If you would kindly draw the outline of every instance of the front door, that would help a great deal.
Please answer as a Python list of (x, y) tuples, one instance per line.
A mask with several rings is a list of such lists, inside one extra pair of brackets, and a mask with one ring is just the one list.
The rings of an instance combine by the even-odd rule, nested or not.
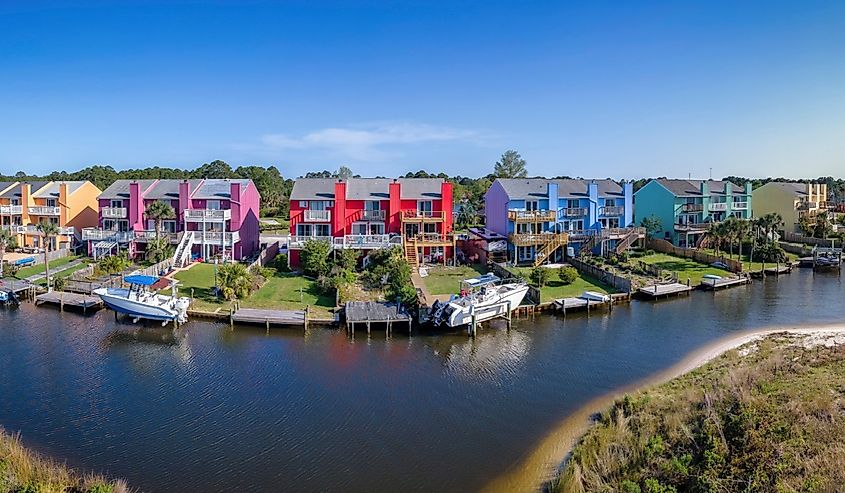
[(417, 235), (420, 231), (419, 224), (414, 223), (410, 223), (405, 225), (405, 232), (406, 238), (411, 238)]

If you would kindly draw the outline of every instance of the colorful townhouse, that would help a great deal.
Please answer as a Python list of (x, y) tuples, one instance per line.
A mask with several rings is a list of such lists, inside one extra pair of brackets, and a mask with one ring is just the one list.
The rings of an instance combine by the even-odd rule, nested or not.
[(59, 235), (50, 239), (50, 249), (74, 248), (79, 242), (82, 229), (97, 224), (97, 196), (101, 191), (89, 181), (42, 181), (40, 182), (8, 182), (0, 183), (0, 225), (16, 234), (18, 245), (25, 249), (44, 249), (46, 240), (38, 227), (39, 223), (52, 223), (58, 226)]
[(134, 258), (144, 253), (149, 242), (156, 237), (156, 219), (147, 216), (147, 207), (156, 202), (163, 202), (173, 207), (173, 217), (162, 221), (161, 234), (177, 249), (173, 260), (182, 265), (193, 255), (204, 259), (218, 258), (239, 260), (251, 257), (260, 250), (259, 221), (260, 196), (254, 182), (243, 179), (207, 179), (185, 180), (171, 179), (167, 180), (117, 180), (98, 196), (99, 216), (95, 226), (82, 230), (82, 239), (87, 242), (89, 254), (96, 258), (117, 251), (127, 251), (130, 257)]
[(728, 181), (669, 179), (653, 179), (635, 193), (635, 223), (641, 224), (644, 218), (658, 218), (661, 228), (654, 236), (671, 242), (679, 247), (697, 247), (712, 223), (719, 222), (731, 216), (743, 219), (750, 219), (752, 212), (752, 186), (749, 182), (743, 187)]
[(566, 248), (573, 254), (585, 249), (599, 253), (622, 251), (643, 235), (638, 229), (629, 229), (633, 219), (633, 188), (631, 183), (620, 184), (612, 180), (558, 179), (500, 179), (495, 180), (485, 195), (486, 230), (508, 238), (508, 259), (518, 264), (527, 263), (559, 262), (565, 258)]
[(828, 201), (828, 192), (826, 184), (784, 182), (770, 182), (753, 191), (753, 217), (761, 217), (767, 214), (776, 213), (782, 217), (784, 224), (784, 230), (793, 233), (802, 233), (800, 223), (803, 218), (812, 219), (820, 213), (828, 214), (836, 205)]
[(295, 181), (290, 198), (290, 263), (298, 266), (300, 252), (306, 241), (316, 239), (331, 242), (333, 249), (355, 249), (365, 252), (402, 244), (408, 261), (414, 266), (422, 262), (443, 262), (454, 255), (455, 239), (453, 233), (453, 203), (452, 184), (441, 178), (410, 178), (388, 179), (381, 178), (311, 179), (306, 178)]

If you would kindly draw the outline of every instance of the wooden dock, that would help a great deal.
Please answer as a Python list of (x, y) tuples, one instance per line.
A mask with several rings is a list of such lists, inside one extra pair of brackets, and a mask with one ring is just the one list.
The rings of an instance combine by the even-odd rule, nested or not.
[(762, 278), (768, 276), (777, 276), (785, 274), (791, 273), (793, 269), (793, 264), (778, 264), (771, 267), (767, 267), (762, 269), (758, 271), (753, 271), (749, 272), (750, 276), (756, 278)]
[(566, 298), (554, 299), (554, 305), (557, 310), (562, 312), (565, 316), (568, 311), (586, 309), (588, 315), (594, 307), (609, 306), (612, 304), (612, 300), (606, 301), (606, 302), (595, 300), (591, 300), (580, 297), (570, 297)]
[(94, 310), (102, 307), (103, 303), (100, 297), (81, 294), (58, 291), (51, 291), (51, 292), (40, 294), (35, 297), (35, 304), (38, 305), (47, 303), (59, 306), (62, 311), (66, 307), (82, 309), (84, 314), (90, 309)]
[(714, 291), (747, 284), (751, 282), (750, 278), (742, 276), (744, 277), (712, 279), (703, 278), (699, 286), (703, 289)]
[(389, 337), (392, 332), (393, 324), (397, 323), (407, 324), (408, 332), (410, 335), (412, 327), (412, 317), (402, 306), (394, 303), (356, 301), (346, 302), (345, 309), (346, 325), (348, 333), (354, 337), (356, 325), (364, 324), (366, 327), (367, 335), (371, 333), (372, 324), (384, 325), (385, 329), (385, 335)]
[(666, 284), (657, 284), (640, 288), (636, 292), (648, 298), (653, 299), (683, 294), (689, 294), (694, 288), (688, 285), (679, 283), (670, 283)]
[(230, 313), (230, 324), (238, 323), (255, 324), (263, 325), (269, 330), (270, 325), (277, 326), (302, 326), (307, 330), (308, 322), (308, 310), (306, 306), (306, 310), (270, 310), (243, 308), (239, 308)]

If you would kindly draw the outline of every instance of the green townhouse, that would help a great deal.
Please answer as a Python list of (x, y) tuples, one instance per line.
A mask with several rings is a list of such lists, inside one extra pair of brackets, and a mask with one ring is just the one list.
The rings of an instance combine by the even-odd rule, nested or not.
[(751, 219), (752, 186), (749, 182), (744, 188), (728, 181), (669, 179), (664, 178), (651, 180), (634, 194), (634, 219), (636, 224), (641, 224), (644, 218), (654, 217), (659, 220), (660, 230), (652, 236), (667, 240), (680, 247), (696, 247), (712, 223), (722, 221), (731, 216), (743, 219)]

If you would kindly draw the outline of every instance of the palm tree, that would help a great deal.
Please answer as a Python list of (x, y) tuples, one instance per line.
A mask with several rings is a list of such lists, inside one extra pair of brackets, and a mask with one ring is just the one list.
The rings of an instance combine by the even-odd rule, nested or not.
[(222, 264), (218, 269), (217, 274), (218, 285), (225, 298), (229, 300), (237, 299), (242, 299), (248, 297), (252, 289), (254, 277), (243, 264), (238, 263)]
[(175, 217), (175, 212), (172, 206), (162, 201), (155, 201), (146, 208), (145, 215), (150, 219), (155, 220), (156, 235), (156, 239), (160, 239), (162, 222), (166, 219), (171, 219)]
[(0, 228), (0, 278), (4, 277), (3, 276), (3, 265), (4, 255), (6, 250), (8, 246), (11, 242), (13, 237), (10, 231), (4, 228)]
[(745, 239), (749, 237), (752, 231), (752, 221), (743, 219), (738, 219), (736, 226), (736, 234), (738, 241), (738, 258), (741, 259), (742, 255), (742, 245)]
[(44, 239), (44, 257), (46, 281), (48, 292), (50, 289), (50, 279), (48, 255), (53, 240), (59, 233), (59, 228), (55, 223), (49, 222), (40, 222), (37, 227), (42, 234)]
[(477, 215), (475, 208), (471, 202), (464, 200), (460, 205), (457, 212), (456, 217), (456, 223), (462, 226), (468, 226), (474, 223)]
[(718, 256), (722, 243), (726, 237), (726, 230), (724, 222), (714, 222), (710, 223), (707, 234), (713, 239), (715, 251)]

